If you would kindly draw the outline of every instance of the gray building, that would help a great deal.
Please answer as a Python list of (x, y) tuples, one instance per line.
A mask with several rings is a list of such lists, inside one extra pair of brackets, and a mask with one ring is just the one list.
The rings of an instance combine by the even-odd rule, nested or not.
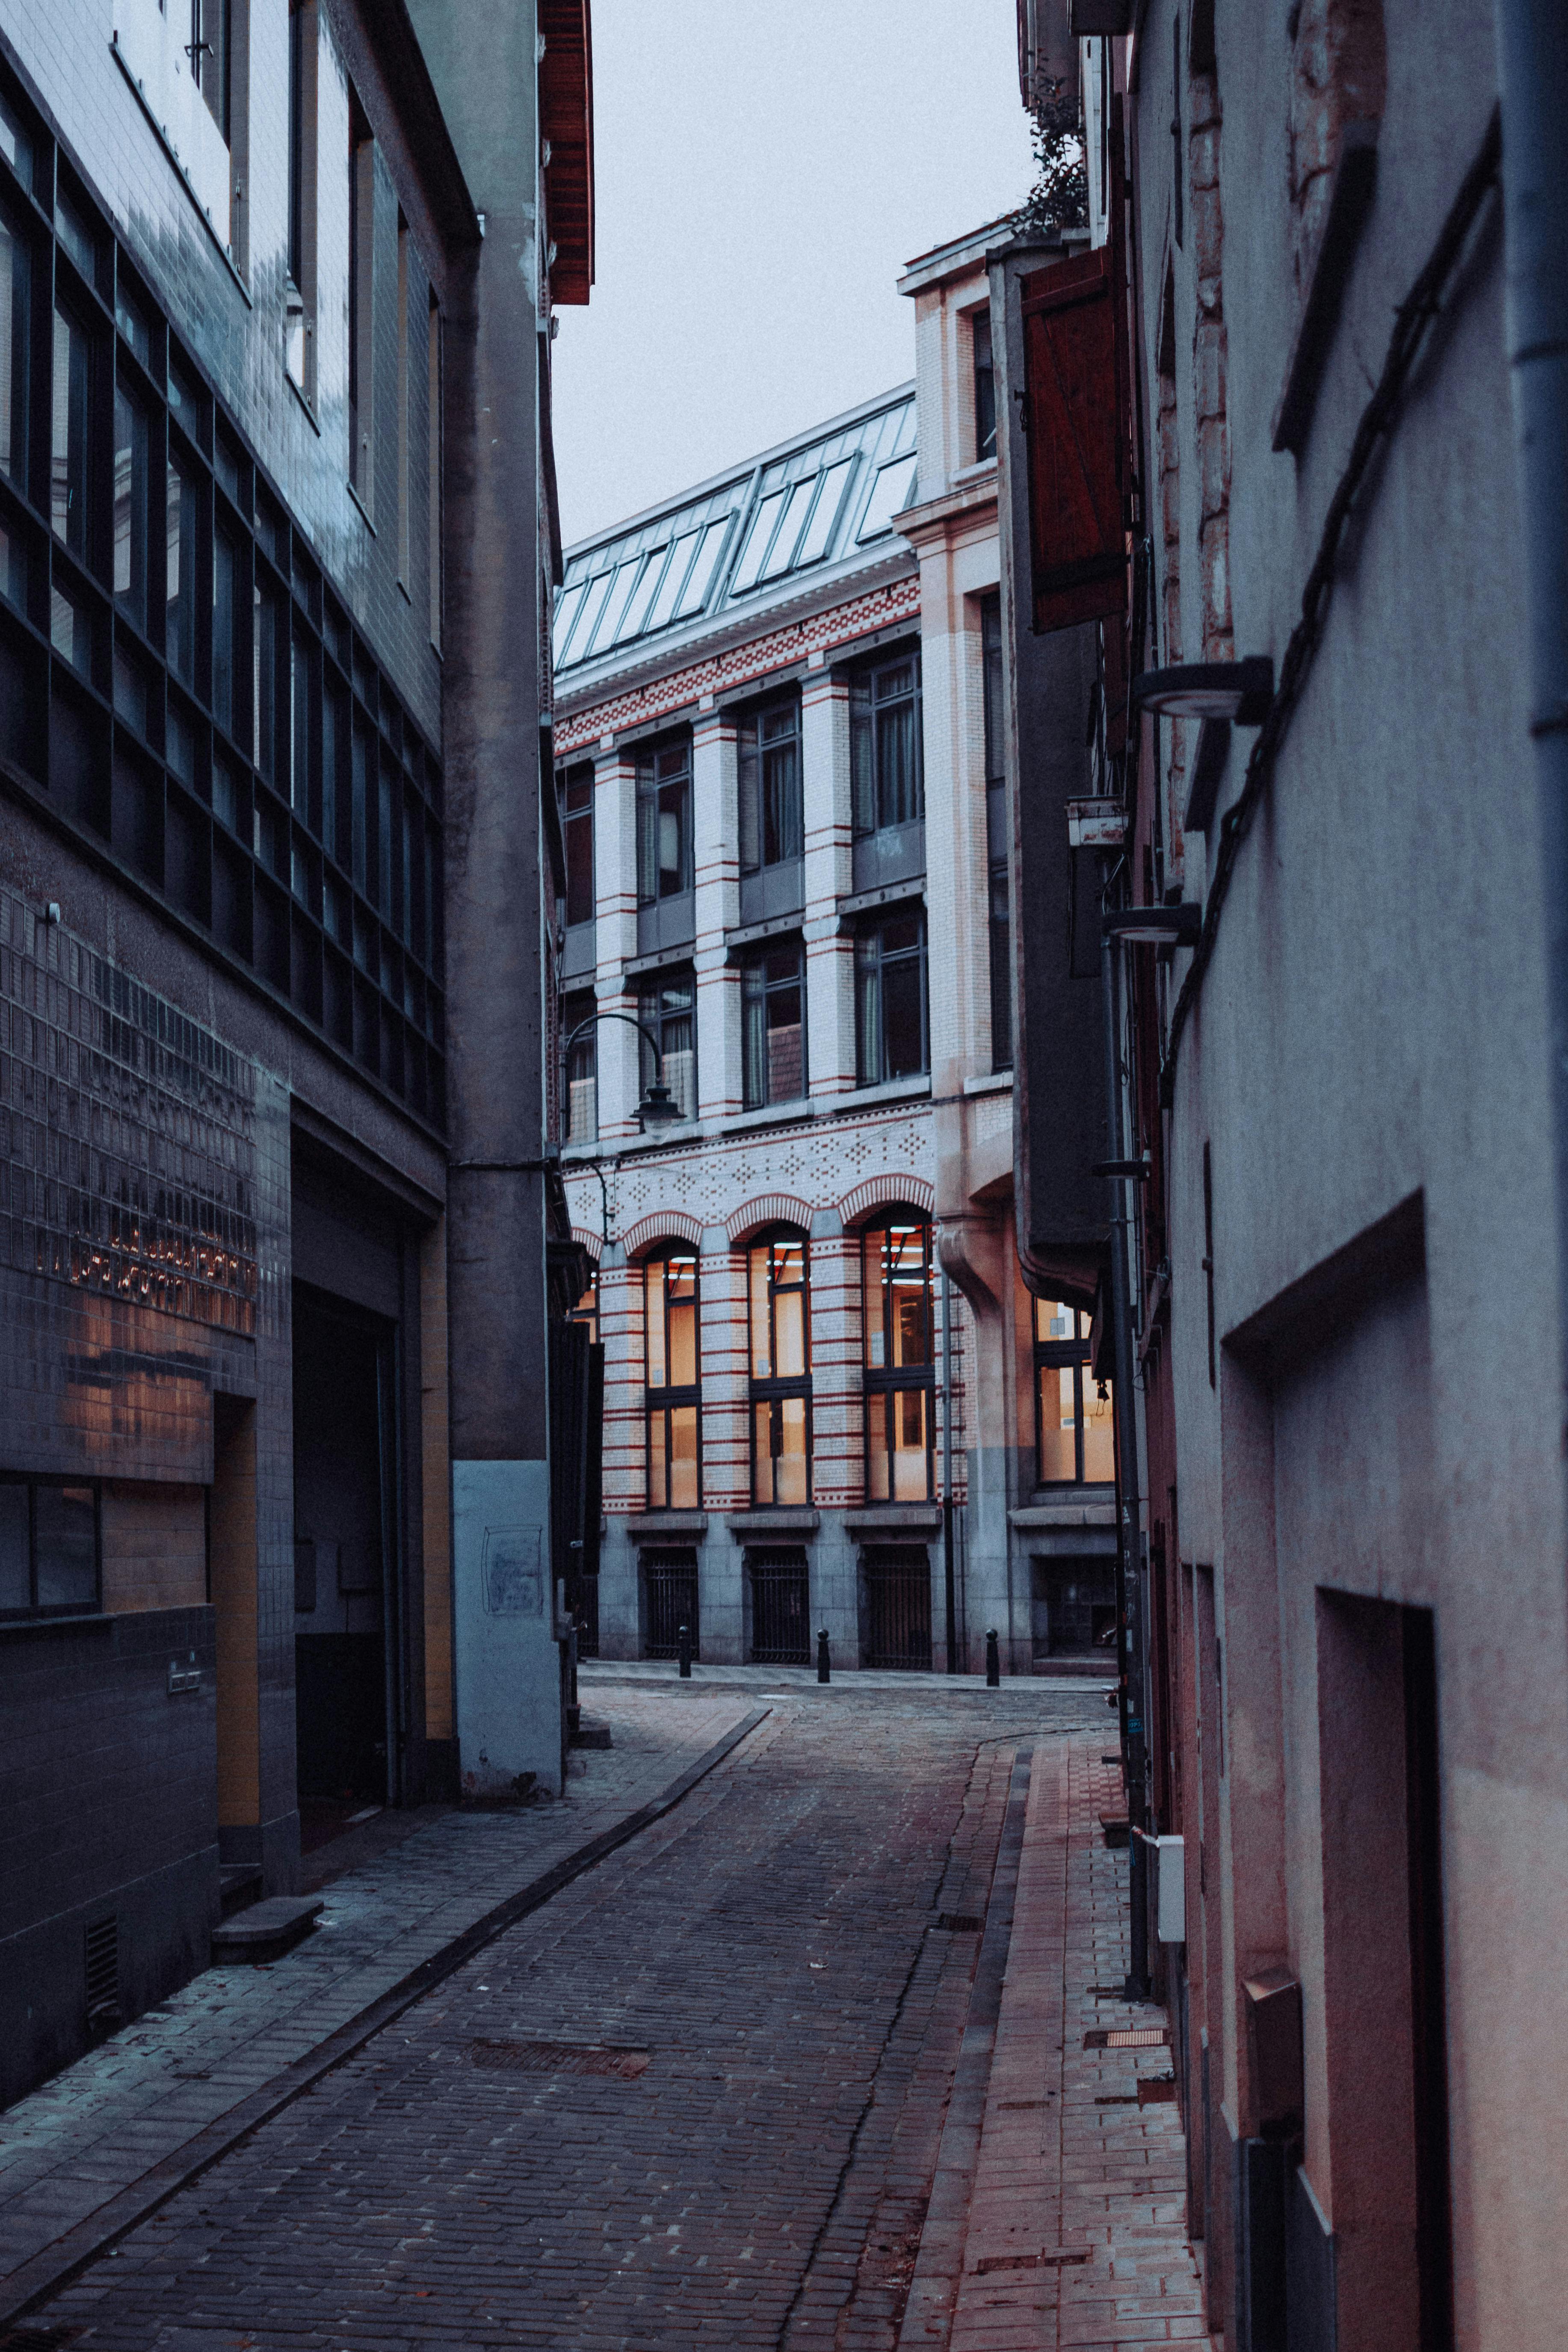
[[(204, 1966), (220, 1910), (296, 1885), (300, 1852), (357, 1810), (454, 1790), (485, 1739), (482, 1692), (454, 1674), (450, 1459), (546, 1462), (522, 1401), (543, 1389), (548, 1223), (538, 1074), (511, 1041), (542, 1034), (547, 973), (538, 772), (549, 694), (537, 627), (556, 545), (547, 450), (549, 280), (537, 106), (556, 110), (556, 299), (584, 299), (592, 269), (585, 8), (561, 10), (541, 68), (534, 12), (354, 6), (350, 0), (118, 0), (114, 10), (13, 0), (0, 17), (0, 2098), (9, 2098)], [(509, 1773), (559, 1779), (558, 1656), (548, 1586), (548, 1499), (531, 1473), (530, 1518), (491, 1585), (535, 1685), (490, 1747)], [(495, 1186), (509, 1188), (515, 1289), (480, 1299), (468, 1284), (472, 1233)], [(486, 887), (500, 844), (514, 917), (501, 948), (469, 854), (486, 830)], [(500, 401), (510, 430), (501, 468), (475, 419)]]

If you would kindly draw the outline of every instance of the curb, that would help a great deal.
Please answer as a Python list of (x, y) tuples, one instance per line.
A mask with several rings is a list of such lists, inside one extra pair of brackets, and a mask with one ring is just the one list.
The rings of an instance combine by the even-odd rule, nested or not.
[(334, 2069), (357, 2054), (373, 2037), (504, 1932), (673, 1810), (773, 1711), (754, 1708), (654, 1799), (498, 1904), (258, 2090), (254, 2091), (0, 2282), (0, 2334), (57, 2292), (119, 2241)]

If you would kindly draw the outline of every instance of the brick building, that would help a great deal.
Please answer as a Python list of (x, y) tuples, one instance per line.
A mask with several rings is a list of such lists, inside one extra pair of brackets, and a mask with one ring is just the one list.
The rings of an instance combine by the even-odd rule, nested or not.
[[(526, 1470), (539, 1552), (547, 1242), (538, 1085), (495, 1086), (493, 1023), (539, 1034), (546, 956), (538, 730), (549, 698), (540, 625), (552, 561), (546, 405), (552, 288), (538, 237), (549, 205), (559, 299), (585, 299), (592, 264), (585, 7), (549, 10), (547, 71), (531, 7), (476, 76), (468, 11), (400, 0), (121, 0), (110, 9), (12, 0), (0, 13), (0, 2100), (14, 2095), (205, 1965), (220, 1907), (294, 1886), (301, 1843), (355, 1807), (417, 1801), (479, 1763), (486, 1695), (455, 1652), (449, 1475), (457, 1456), (460, 1591), (464, 1461)], [(559, 1771), (558, 1655), (544, 1579), (518, 1579), (538, 1699), (489, 1742), (511, 1770)], [(513, 1227), (511, 1283), (477, 1297), (468, 1244), (497, 1200)], [(483, 895), (498, 840), (521, 922), (499, 951)], [(522, 1407), (486, 1427), (473, 1405), (501, 1343)], [(513, 427), (504, 461), (474, 419), (500, 399)], [(552, 190), (533, 130), (539, 96), (555, 117)], [(489, 589), (508, 585), (507, 630), (494, 631)]]
[[(575, 1234), (597, 1260), (591, 1315), (605, 1343), (605, 1530), (596, 1584), (580, 1596), (602, 1655), (671, 1655), (685, 1621), (707, 1658), (805, 1662), (826, 1628), (837, 1664), (982, 1668), (993, 1626), (1009, 1671), (1091, 1655), (1114, 1551), (1105, 1402), (1082, 1375), (1087, 1342), (1059, 1308), (1036, 1323), (1011, 1247), (1012, 1111), (1005, 854), (1001, 833), (995, 470), (983, 234), (919, 259), (900, 283), (914, 303), (918, 378), (570, 551), (555, 623), (555, 744), (569, 883), (563, 910), (563, 1167)], [(643, 1131), (638, 1103), (656, 1076), (670, 1087), (678, 1122)]]

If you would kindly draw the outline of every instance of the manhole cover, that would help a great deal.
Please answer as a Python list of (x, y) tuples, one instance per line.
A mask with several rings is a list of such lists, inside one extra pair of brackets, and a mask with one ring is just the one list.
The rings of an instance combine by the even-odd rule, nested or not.
[(1171, 2039), (1168, 2029), (1144, 2028), (1113, 2029), (1099, 2028), (1086, 2032), (1083, 2043), (1084, 2049), (1152, 2049), (1168, 2046)]
[(984, 1919), (979, 1914), (942, 1912), (936, 1922), (938, 1929), (958, 1934), (977, 1934), (983, 1932)]
[(575, 2045), (544, 2041), (478, 2039), (468, 2045), (471, 2063), (488, 2070), (635, 2079), (647, 2070), (650, 2061), (650, 2052), (621, 2046)]

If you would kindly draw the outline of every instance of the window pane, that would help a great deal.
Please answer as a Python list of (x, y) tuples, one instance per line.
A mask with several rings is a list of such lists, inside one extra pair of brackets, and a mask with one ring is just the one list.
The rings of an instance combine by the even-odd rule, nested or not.
[(676, 541), (669, 560), (662, 574), (655, 599), (648, 614), (646, 625), (650, 631), (663, 626), (669, 619), (679, 593), (686, 578), (692, 553), (700, 534), (694, 531), (685, 534)]
[(768, 1076), (765, 981), (762, 966), (753, 963), (743, 968), (742, 975), (742, 1054), (743, 1103), (747, 1109), (761, 1108), (768, 1101)]
[(666, 1385), (665, 1321), (665, 1261), (650, 1260), (646, 1269), (645, 1285), (647, 1346), (647, 1378), (649, 1388), (660, 1388)]
[(874, 1502), (889, 1500), (889, 1467), (887, 1439), (887, 1415), (889, 1398), (883, 1392), (866, 1397), (868, 1447), (868, 1499)]
[(25, 486), (26, 453), (29, 250), (0, 216), (0, 471), (20, 486)]
[(1102, 1399), (1100, 1393), (1100, 1385), (1085, 1370), (1083, 1381), (1084, 1461), (1083, 1475), (1086, 1481), (1111, 1483), (1115, 1476), (1113, 1411), (1109, 1381), (1104, 1384), (1106, 1392)]
[(879, 468), (858, 537), (863, 542), (891, 529), (893, 516), (909, 502), (909, 495), (914, 487), (915, 459), (903, 457)]
[(749, 1275), (751, 1337), (751, 1365), (752, 1378), (768, 1379), (773, 1372), (769, 1329), (769, 1283), (770, 1252), (766, 1244), (754, 1245), (750, 1253)]
[(775, 1421), (774, 1500), (782, 1506), (805, 1506), (809, 1500), (809, 1481), (806, 1440), (807, 1417), (805, 1398), (797, 1396), (781, 1399)]
[(212, 678), (212, 709), (220, 725), (232, 731), (234, 719), (235, 656), (235, 631), (238, 616), (236, 589), (237, 555), (233, 543), (220, 532), (214, 537)]
[(695, 1509), (700, 1501), (698, 1470), (698, 1409), (693, 1404), (676, 1408), (670, 1412), (670, 1449), (668, 1507), (672, 1509)]
[(856, 459), (852, 457), (839, 461), (828, 468), (822, 480), (818, 498), (797, 555), (797, 562), (802, 565), (819, 560), (826, 551), (841, 505), (847, 482), (855, 467)]
[(878, 823), (882, 828), (911, 823), (921, 812), (919, 804), (916, 730), (917, 706), (912, 698), (877, 712)]
[(89, 1604), (97, 1598), (96, 1536), (94, 1497), (91, 1488), (43, 1486), (35, 1488), (38, 1606), (43, 1607)]
[(784, 1290), (777, 1293), (774, 1300), (775, 1375), (781, 1379), (803, 1376), (805, 1371), (805, 1327), (804, 1293), (799, 1290)]
[(614, 642), (632, 593), (639, 568), (639, 560), (634, 559), (618, 565), (602, 623), (596, 633), (594, 646), (585, 645), (585, 650), (604, 649)]
[(816, 476), (793, 487), (761, 577), (766, 579), (775, 577), (789, 568), (816, 487)]
[(668, 1508), (667, 1417), (663, 1409), (657, 1409), (648, 1414), (648, 1507), (653, 1509)]
[(727, 538), (730, 520), (727, 516), (707, 526), (676, 609), (676, 618), (686, 618), (696, 613), (705, 604), (713, 576)]
[(678, 1016), (665, 1015), (662, 1024), (662, 1048), (659, 1074), (684, 1118), (694, 1118), (697, 1113), (696, 1081), (696, 1060), (693, 1040), (693, 1022), (689, 1013)]
[(574, 662), (585, 657), (595, 636), (613, 575), (607, 572), (597, 576), (588, 586), (578, 627), (570, 648), (570, 657)]
[(686, 849), (688, 785), (684, 782), (661, 785), (658, 790), (658, 897), (676, 896), (687, 887), (687, 866)]
[(254, 589), (253, 674), (253, 762), (270, 782), (277, 775), (277, 672), (279, 621), (277, 603), (272, 592), (258, 585)]
[(51, 520), (56, 533), (75, 555), (85, 558), (88, 538), (89, 345), (83, 329), (67, 313), (58, 310), (55, 313), (51, 461)]
[(195, 489), (173, 462), (167, 466), (166, 508), (165, 651), (170, 667), (187, 685), (194, 682), (195, 657), (196, 504)]
[(887, 1235), (882, 1228), (869, 1228), (863, 1236), (863, 1311), (866, 1365), (872, 1369), (884, 1369), (886, 1364), (884, 1258)]
[(897, 1391), (888, 1400), (893, 1412), (895, 1435), (893, 1454), (893, 1500), (924, 1500), (929, 1487), (928, 1431), (930, 1393), (924, 1389)]
[(921, 958), (912, 957), (884, 964), (882, 975), (883, 1013), (882, 1076), (889, 1081), (925, 1070), (922, 1028), (923, 971)]
[(762, 754), (762, 861), (767, 866), (801, 856), (802, 844), (799, 745), (793, 735), (764, 749)]
[(763, 498), (757, 508), (731, 582), (731, 593), (742, 593), (754, 584), (760, 575), (775, 524), (787, 495), (786, 490), (779, 489)]
[(91, 677), (91, 631), (89, 618), (58, 583), (51, 587), (51, 641), (55, 648), (84, 676)]
[(773, 1426), (775, 1403), (765, 1400), (754, 1402), (752, 1433), (755, 1499), (761, 1506), (770, 1505), (775, 1501), (774, 1482)]
[(975, 313), (973, 329), (975, 459), (977, 463), (995, 456), (996, 447), (996, 428), (993, 360), (989, 307)]
[(30, 1606), (29, 1524), (28, 1489), (22, 1485), (0, 1485), (0, 1611), (26, 1609)]
[(1037, 1376), (1039, 1402), (1039, 1483), (1073, 1483), (1077, 1477), (1077, 1423), (1074, 1399), (1075, 1372), (1073, 1366), (1040, 1366)]
[(616, 642), (624, 642), (642, 633), (647, 625), (647, 616), (663, 572), (666, 550), (660, 546), (647, 555), (634, 594), (627, 604), (625, 615), (616, 633)]
[(668, 1261), (666, 1278), (668, 1331), (668, 1384), (672, 1387), (695, 1386), (698, 1378), (697, 1273), (695, 1260), (673, 1258)]
[(1063, 1302), (1036, 1298), (1035, 1318), (1036, 1338), (1041, 1341), (1072, 1341), (1076, 1336), (1075, 1312), (1073, 1308)]
[[(584, 589), (581, 583), (563, 591), (557, 601), (552, 627), (553, 659), (558, 666), (564, 662), (574, 626), (584, 600)], [(299, 21), (297, 11), (290, 23)]]
[(898, 1369), (932, 1361), (931, 1336), (930, 1325), (930, 1276), (927, 1247), (927, 1227), (921, 1225), (888, 1227), (885, 1234), (893, 1349), (892, 1363)]
[(881, 978), (878, 940), (874, 935), (862, 935), (856, 942), (857, 1073), (859, 1085), (879, 1084), (885, 1075), (882, 1065), (882, 1006)]

